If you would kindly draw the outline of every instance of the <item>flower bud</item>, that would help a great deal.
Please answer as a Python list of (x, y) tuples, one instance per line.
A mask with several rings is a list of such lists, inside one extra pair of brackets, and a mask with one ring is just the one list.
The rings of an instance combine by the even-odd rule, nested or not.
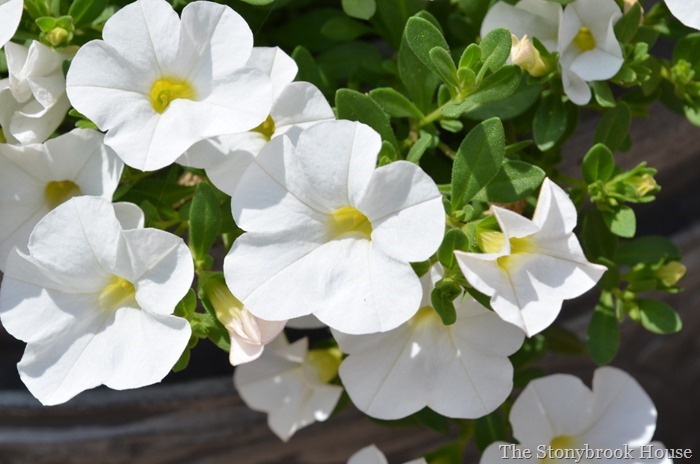
[(685, 276), (686, 272), (686, 267), (678, 261), (671, 261), (660, 268), (655, 274), (658, 279), (667, 287), (673, 287)]
[(631, 177), (626, 182), (633, 187), (636, 191), (639, 197), (643, 197), (650, 193), (654, 193), (660, 189), (653, 176), (649, 173), (645, 173), (640, 175)]
[(544, 76), (550, 72), (550, 68), (545, 62), (537, 49), (527, 35), (524, 35), (522, 39), (518, 39), (514, 34), (511, 34), (512, 40), (512, 46), (510, 55), (512, 63), (520, 67), (534, 77)]

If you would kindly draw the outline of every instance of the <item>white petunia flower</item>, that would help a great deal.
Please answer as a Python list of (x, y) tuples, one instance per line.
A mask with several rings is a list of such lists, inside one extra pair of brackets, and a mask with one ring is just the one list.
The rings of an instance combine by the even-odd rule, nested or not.
[(444, 233), (444, 210), (440, 193), (432, 179), (414, 164), (402, 161), (375, 169), (381, 139), (375, 131), (363, 124), (347, 121), (331, 121), (318, 124), (302, 132), (295, 147), (286, 136), (273, 139), (258, 156), (239, 183), (232, 204), (233, 216), (237, 224), (248, 232), (235, 241), (223, 264), (227, 285), (254, 315), (267, 320), (284, 320), (313, 313), (322, 322), (342, 332), (355, 334), (391, 330), (407, 320), (418, 310), (421, 297), (421, 285), (409, 262), (426, 260), (437, 250)]
[(491, 306), (502, 319), (523, 329), (529, 337), (547, 328), (556, 318), (560, 311), (563, 300), (578, 297), (593, 287), (607, 269), (603, 266), (588, 262), (573, 231), (577, 220), (577, 212), (566, 192), (546, 178), (542, 185), (536, 209), (531, 221), (511, 211), (494, 206), (494, 213), (502, 232), (485, 232), (480, 235), (479, 240), (483, 253), (454, 252), (458, 263), (467, 280), (479, 291), (491, 297)]
[(665, 0), (666, 5), (670, 11), (680, 22), (689, 27), (700, 30), (700, 0)]
[(68, 73), (68, 95), (74, 107), (107, 132), (106, 141), (128, 165), (143, 170), (154, 170), (169, 165), (197, 141), (220, 135), (246, 131), (260, 125), (268, 115), (272, 101), (272, 85), (268, 76), (259, 70), (245, 66), (250, 56), (253, 43), (252, 33), (243, 19), (229, 7), (211, 2), (194, 2), (184, 7), (181, 19), (165, 0), (140, 0), (121, 9), (107, 21), (103, 31), (104, 41), (96, 40), (81, 47), (74, 59)]
[(32, 230), (42, 217), (57, 206), (75, 196), (82, 195), (98, 196), (110, 201), (117, 187), (124, 165), (113, 152), (103, 144), (103, 135), (96, 130), (76, 129), (44, 143), (19, 146), (0, 144), (0, 216), (3, 220), (0, 224), (0, 270), (5, 269), (5, 262), (13, 247), (26, 252), (27, 241)]
[[(385, 455), (374, 445), (370, 445), (358, 451), (351, 456), (347, 463), (348, 464), (388, 464)], [(427, 464), (427, 462), (424, 458), (420, 458), (404, 463), (407, 464)]]
[(306, 82), (292, 82), (298, 71), (297, 66), (291, 57), (278, 48), (255, 47), (247, 65), (259, 69), (269, 75), (272, 80), (274, 99), (269, 115), (261, 125), (245, 133), (228, 135), (200, 141), (191, 148), (177, 161), (185, 165), (205, 169), (209, 178), (220, 190), (230, 195), (235, 191), (238, 181), (254, 158), (272, 138), (285, 134), (295, 143), (302, 131), (320, 122), (335, 119), (333, 111), (323, 95), (314, 85)]
[(0, 319), (7, 332), (28, 344), (18, 368), (22, 380), (34, 396), (47, 406), (62, 403), (83, 391), (102, 384), (117, 390), (136, 388), (159, 382), (167, 374), (186, 348), (191, 332), (189, 321), (171, 315), (176, 305), (185, 295), (193, 281), (194, 268), (190, 252), (181, 238), (160, 230), (132, 228), (142, 222), (131, 206), (115, 208), (105, 199), (85, 196), (72, 199), (55, 209), (37, 224), (29, 240), (29, 256), (16, 251), (10, 255), (0, 292)]
[(327, 384), (335, 377), (340, 360), (340, 353), (335, 350), (308, 350), (308, 341), (305, 337), (289, 345), (284, 335), (280, 335), (267, 348), (256, 361), (236, 367), (234, 374), (234, 383), (242, 399), (251, 409), (267, 413), (269, 427), (281, 439), (286, 441), (298, 430), (315, 422), (322, 422), (329, 418), (342, 393), (342, 386)]
[(544, 0), (521, 0), (515, 6), (501, 1), (494, 4), (487, 13), (481, 27), (481, 35), (484, 36), (489, 32), (497, 28), (506, 28), (520, 40), (525, 36), (536, 37), (549, 51), (556, 51), (560, 18), (562, 9), (560, 5), (555, 2)]
[(490, 413), (506, 400), (513, 387), (513, 367), (507, 358), (521, 347), (524, 337), (522, 331), (503, 321), (496, 315), (480, 305), (471, 297), (456, 299), (457, 322), (448, 326), (444, 325), (432, 306), (430, 296), (435, 284), (442, 276), (442, 269), (436, 264), (421, 280), (423, 287), (423, 297), (420, 310), (410, 321), (387, 333), (353, 336), (333, 331), (340, 348), (349, 355), (341, 364), (340, 377), (353, 403), (362, 411), (375, 418), (390, 420), (402, 418), (419, 411), (427, 406), (442, 415), (455, 418), (478, 418)]
[(237, 299), (230, 292), (223, 280), (213, 277), (206, 282), (204, 289), (206, 297), (214, 309), (218, 320), (222, 323), (229, 333), (230, 337), (230, 363), (235, 366), (252, 361), (260, 357), (266, 345), (273, 341), (284, 329), (286, 321), (266, 321), (256, 317)]
[(623, 15), (614, 0), (575, 0), (564, 8), (558, 35), (558, 49), (564, 89), (570, 100), (577, 105), (586, 105), (592, 96), (587, 82), (605, 80), (613, 77), (620, 69), (624, 61), (621, 48), (614, 32), (614, 24)]
[(21, 19), (23, 8), (23, 0), (0, 0), (0, 49), (14, 36)]
[[(672, 460), (652, 457), (658, 454), (664, 454), (663, 444), (649, 443), (655, 431), (657, 413), (653, 403), (641, 386), (627, 373), (612, 367), (601, 367), (595, 371), (592, 392), (578, 378), (571, 375), (557, 374), (531, 381), (514, 403), (509, 416), (514, 438), (520, 442), (517, 446), (501, 442), (492, 443), (483, 453), (480, 464), (491, 464), (517, 461), (537, 463), (544, 462), (593, 464), (597, 463), (670, 464)], [(596, 450), (621, 451), (622, 458), (606, 459), (600, 456), (592, 457)], [(531, 452), (531, 458), (521, 458), (526, 449)], [(557, 459), (569, 455), (570, 459)], [(627, 449), (627, 456), (622, 454)], [(520, 457), (514, 458), (516, 452)], [(645, 454), (651, 458), (644, 459)]]
[(0, 142), (26, 144), (43, 142), (53, 133), (63, 120), (70, 106), (67, 96), (62, 66), (65, 59), (62, 55), (37, 41), (33, 41), (28, 49), (12, 42), (8, 42), (5, 47), (9, 77), (0, 81), (0, 124), (2, 128)]

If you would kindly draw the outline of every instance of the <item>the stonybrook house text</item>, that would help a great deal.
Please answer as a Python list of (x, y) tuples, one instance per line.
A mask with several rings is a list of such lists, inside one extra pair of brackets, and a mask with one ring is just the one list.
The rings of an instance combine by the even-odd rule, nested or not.
[(500, 444), (501, 458), (508, 460), (531, 459), (533, 456), (538, 459), (572, 459), (576, 464), (583, 460), (612, 459), (643, 459), (656, 460), (665, 458), (674, 459), (691, 459), (694, 452), (690, 449), (668, 449), (658, 448), (651, 444), (638, 447), (631, 447), (626, 444), (619, 448), (593, 448), (586, 444), (581, 448), (553, 448), (549, 445), (540, 445), (534, 450), (520, 447), (514, 444)]

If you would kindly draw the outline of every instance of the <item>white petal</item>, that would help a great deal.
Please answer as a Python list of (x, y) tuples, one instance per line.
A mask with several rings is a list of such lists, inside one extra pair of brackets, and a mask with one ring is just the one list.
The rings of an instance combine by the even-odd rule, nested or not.
[(542, 184), (535, 211), (533, 215), (533, 221), (540, 229), (538, 236), (543, 238), (560, 236), (564, 234), (568, 234), (572, 232), (576, 225), (578, 215), (574, 204), (564, 190), (553, 182), (547, 177)]
[[(540, 230), (538, 226), (531, 221), (524, 217), (514, 212), (494, 205), (492, 208), (494, 216), (495, 216), (504, 234), (506, 239), (527, 237), (534, 234)], [(508, 253), (510, 252), (510, 246), (507, 247)]]
[(320, 322), (314, 315), (308, 315), (293, 319), (288, 321), (286, 327), (294, 329), (317, 329), (327, 327), (324, 323)]
[(319, 122), (336, 119), (332, 109), (322, 93), (312, 84), (305, 82), (295, 82), (286, 86), (274, 103), (270, 114), (275, 123), (275, 136), (286, 134), (295, 142), (302, 130)]
[(513, 435), (522, 444), (534, 450), (539, 445), (549, 445), (553, 438), (564, 435), (571, 436), (579, 434), (586, 426), (593, 402), (593, 394), (578, 378), (571, 375), (555, 374), (543, 378), (532, 380), (515, 401), (511, 410), (509, 419), (513, 429)]
[(372, 225), (372, 240), (377, 247), (393, 258), (406, 262), (426, 260), (437, 250), (444, 236), (445, 224), (445, 213), (440, 192), (432, 179), (413, 163), (399, 161), (375, 170), (372, 176), (366, 192), (358, 204), (358, 208), (366, 215)]
[(259, 69), (267, 74), (272, 79), (274, 91), (273, 89), (274, 100), (278, 99), (280, 95), (285, 89), (294, 79), (298, 71), (298, 67), (293, 59), (278, 47), (254, 47), (246, 65)]
[(619, 56), (598, 49), (594, 49), (577, 57), (570, 66), (571, 71), (586, 81), (591, 81), (606, 80), (612, 78), (620, 69), (624, 61), (620, 50)]
[(23, 0), (5, 0), (0, 2), (0, 25), (0, 48), (2, 48), (12, 37), (16, 31), (21, 18), (23, 6)]
[(689, 27), (700, 30), (700, 9), (697, 0), (665, 0), (665, 2), (672, 14), (684, 24)]
[(14, 111), (11, 118), (9, 128), (10, 135), (22, 144), (40, 143), (45, 141), (48, 137), (52, 135), (62, 122), (70, 106), (70, 104), (65, 94), (58, 99), (56, 103), (49, 108), (44, 108), (35, 100), (30, 100), (28, 103)]
[(370, 445), (358, 451), (351, 456), (346, 464), (389, 464), (382, 452), (374, 445)]
[(123, 230), (134, 229), (139, 229), (144, 227), (145, 219), (143, 211), (136, 204), (125, 202), (113, 203), (115, 214)]
[(589, 423), (589, 428), (582, 436), (583, 441), (597, 447), (620, 447), (624, 444), (635, 447), (647, 444), (653, 436), (656, 426), (657, 411), (651, 399), (635, 379), (625, 372), (613, 367), (601, 367), (596, 370), (593, 379), (593, 397), (592, 412)]
[(482, 37), (492, 30), (497, 28), (504, 27), (520, 38), (525, 35), (537, 37), (548, 50), (555, 51), (557, 46), (557, 35), (561, 6), (552, 2), (541, 0), (521, 0), (514, 7), (504, 2), (498, 2), (494, 4), (485, 17), (481, 29)]
[(134, 284), (136, 292), (136, 299), (141, 307), (147, 312), (162, 315), (172, 314), (175, 307), (188, 291), (191, 285), (194, 275), (194, 267), (191, 253), (181, 238), (167, 232), (151, 228), (126, 230), (123, 233), (123, 246), (119, 251), (119, 264), (114, 268), (116, 273)]

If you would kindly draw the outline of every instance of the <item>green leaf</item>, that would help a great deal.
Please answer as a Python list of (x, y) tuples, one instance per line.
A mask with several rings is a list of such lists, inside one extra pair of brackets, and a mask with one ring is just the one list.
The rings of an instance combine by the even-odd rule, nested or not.
[(461, 209), (485, 186), (494, 178), (501, 168), (505, 150), (505, 136), (501, 120), (494, 118), (483, 122), (472, 129), (460, 145), (454, 163), (452, 174), (452, 212), (457, 211)]
[(450, 325), (456, 323), (456, 311), (453, 302), (461, 293), (461, 288), (452, 282), (447, 282), (444, 280), (440, 280), (431, 293), (431, 304), (441, 319), (444, 325)]
[(457, 69), (449, 52), (443, 48), (439, 47), (435, 47), (429, 51), (429, 55), (433, 68), (445, 83), (456, 89), (460, 86), (459, 85), (457, 73)]
[(615, 108), (610, 110), (605, 113), (596, 129), (594, 140), (595, 143), (603, 143), (613, 152), (617, 151), (623, 144), (628, 135), (631, 122), (631, 111), (628, 105), (621, 101)]
[(620, 334), (619, 327), (612, 303), (612, 298), (604, 297), (596, 306), (588, 330), (588, 339), (587, 341), (588, 349), (594, 362), (599, 365), (604, 365), (609, 363), (614, 359), (618, 349), (620, 340)]
[(405, 37), (409, 46), (419, 60), (430, 69), (437, 73), (438, 72), (430, 56), (430, 51), (436, 47), (442, 48), (449, 53), (449, 48), (445, 39), (439, 29), (428, 20), (414, 16), (407, 21), (405, 32)]
[(367, 95), (361, 93), (350, 89), (339, 89), (336, 93), (336, 106), (338, 118), (361, 122), (367, 124), (379, 133), (383, 140), (390, 142), (396, 148), (398, 147), (397, 140), (391, 127), (389, 117), (375, 101)]
[(174, 315), (188, 319), (189, 319), (196, 309), (197, 299), (196, 295), (193, 289), (191, 287), (188, 292), (182, 300), (177, 304), (173, 313)]
[(664, 302), (656, 300), (646, 299), (638, 300), (638, 304), (641, 316), (641, 323), (648, 331), (659, 334), (670, 334), (679, 332), (682, 328), (682, 322), (677, 312), (670, 306)]
[(409, 151), (406, 158), (407, 161), (419, 164), (421, 158), (425, 152), (430, 146), (432, 142), (432, 137), (428, 132), (423, 132), (421, 136), (414, 144)]
[(409, 18), (416, 13), (425, 8), (426, 3), (425, 0), (381, 0), (377, 2), (377, 13), (373, 20), (378, 22), (377, 27), (394, 47), (394, 49), (398, 48), (402, 41), (406, 23)]
[(510, 54), (512, 43), (511, 33), (506, 28), (498, 28), (489, 32), (482, 40), (480, 44), (481, 56), (484, 64), (490, 71), (495, 72), (505, 64)]
[(499, 410), (496, 410), (490, 414), (482, 417), (475, 421), (475, 443), (481, 452), (491, 444), (497, 441), (509, 441), (509, 434), (505, 423)]
[(344, 16), (337, 16), (328, 20), (321, 28), (321, 33), (327, 38), (338, 41), (348, 41), (353, 40), (361, 36), (372, 32), (372, 29), (360, 22)]
[(609, 85), (604, 81), (594, 81), (590, 84), (592, 84), (596, 102), (601, 106), (605, 108), (612, 108), (616, 106), (616, 101), (612, 92)]
[(591, 209), (584, 215), (582, 230), (581, 239), (588, 258), (595, 261), (601, 257), (608, 258), (612, 258), (618, 246), (618, 239), (610, 231), (603, 219), (601, 212), (595, 209)]
[[(515, 66), (509, 65), (503, 67), (483, 80), (477, 89), (463, 100), (446, 106), (443, 110), (444, 115), (451, 118), (456, 118), (467, 112), (473, 116), (479, 108), (484, 105), (506, 100), (518, 89), (521, 81), (521, 74), (519, 68)], [(508, 100), (506, 104), (511, 104)]]
[(567, 114), (565, 106), (559, 94), (549, 92), (541, 100), (534, 115), (533, 124), (533, 138), (540, 151), (546, 151), (557, 145), (562, 139), (566, 132), (567, 126)]
[(470, 69), (475, 72), (477, 71), (477, 67), (481, 60), (481, 48), (475, 44), (471, 44), (467, 46), (461, 56), (459, 63), (459, 68), (466, 68)]
[(384, 140), (383, 139), (381, 148), (378, 157), (380, 166), (386, 165), (394, 161), (398, 160), (399, 156), (397, 151), (392, 144)]
[(459, 250), (466, 251), (469, 242), (466, 235), (461, 229), (453, 228), (446, 233), (442, 243), (437, 252), (437, 256), (440, 263), (446, 268), (450, 268), (454, 266), (455, 262), (454, 251)]
[(586, 346), (575, 332), (566, 329), (560, 326), (552, 325), (543, 332), (548, 350), (558, 354), (581, 356), (586, 353)]
[(253, 5), (258, 6), (262, 6), (270, 4), (274, 2), (276, 0), (241, 0), (244, 2)]
[(616, 235), (626, 238), (630, 238), (634, 236), (636, 231), (636, 217), (634, 211), (629, 206), (623, 205), (619, 205), (615, 211), (603, 211), (603, 218), (610, 231)]
[(82, 27), (90, 24), (101, 15), (108, 4), (108, 0), (74, 0), (69, 8), (68, 13), (73, 19), (74, 24), (76, 28)]
[(175, 364), (171, 370), (176, 373), (181, 371), (185, 369), (188, 365), (190, 360), (191, 354), (191, 350), (186, 347), (181, 356)]
[(545, 171), (534, 165), (522, 161), (514, 160), (505, 160), (496, 176), (473, 198), (479, 201), (486, 201), (496, 203), (511, 203), (527, 197), (532, 193), (540, 186), (546, 175)]
[(203, 260), (216, 240), (219, 230), (221, 222), (221, 210), (219, 202), (213, 188), (208, 183), (202, 182), (197, 185), (190, 210), (189, 219), (189, 245), (196, 262)]
[(302, 46), (297, 46), (293, 51), (292, 56), (299, 69), (296, 78), (297, 80), (311, 83), (317, 87), (328, 97), (329, 85), (327, 78), (321, 70), (310, 52)]
[(684, 60), (693, 65), (693, 70), (696, 74), (700, 73), (700, 59), (697, 58), (700, 56), (700, 33), (696, 32), (696, 33), (689, 34), (678, 41), (673, 52), (673, 65), (677, 64), (679, 60)]
[(659, 236), (646, 236), (627, 241), (623, 241), (618, 248), (615, 257), (615, 262), (632, 266), (641, 263), (656, 263), (662, 260), (680, 260), (681, 256), (679, 250), (669, 239)]
[(406, 88), (408, 94), (416, 105), (423, 113), (432, 110), (433, 106), (433, 99), (436, 88), (440, 82), (438, 76), (419, 59), (408, 44), (407, 36), (404, 36), (400, 46), (397, 61), (399, 77)]
[(583, 159), (582, 168), (583, 177), (587, 184), (591, 184), (597, 181), (605, 182), (611, 178), (615, 169), (615, 164), (612, 152), (608, 149), (606, 145), (600, 144), (595, 144), (588, 152)]
[(632, 7), (615, 23), (614, 28), (615, 35), (620, 42), (624, 44), (629, 42), (632, 40), (640, 26), (642, 17), (642, 9), (640, 3), (634, 2)]
[(368, 20), (374, 16), (377, 6), (375, 0), (342, 0), (342, 6), (343, 10), (348, 16), (364, 20)]
[(425, 115), (407, 97), (390, 87), (384, 87), (375, 89), (369, 92), (370, 97), (380, 106), (385, 113), (392, 117), (399, 118), (411, 118), (422, 119)]

